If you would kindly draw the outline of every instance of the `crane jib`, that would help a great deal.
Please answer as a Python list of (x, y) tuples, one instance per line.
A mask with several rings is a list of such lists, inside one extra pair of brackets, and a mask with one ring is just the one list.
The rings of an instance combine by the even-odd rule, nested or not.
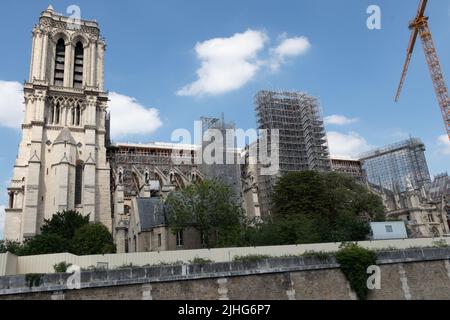
[(444, 79), (442, 70), (433, 41), (431, 32), (428, 25), (428, 18), (424, 16), (427, 3), (427, 0), (421, 0), (418, 9), (416, 17), (410, 24), (412, 32), (407, 50), (407, 55), (402, 74), (396, 97), (396, 102), (399, 99), (405, 80), (412, 54), (416, 41), (417, 35), (419, 34), (429, 69), (434, 88), (441, 111), (447, 133), (450, 141), (450, 113), (448, 88)]

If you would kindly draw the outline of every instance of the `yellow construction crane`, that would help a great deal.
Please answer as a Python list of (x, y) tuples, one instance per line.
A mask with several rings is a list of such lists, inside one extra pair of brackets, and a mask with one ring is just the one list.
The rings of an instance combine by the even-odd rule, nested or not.
[(442, 114), (449, 139), (450, 139), (450, 114), (448, 89), (444, 79), (441, 67), (433, 41), (431, 32), (428, 25), (428, 17), (424, 16), (425, 10), (428, 0), (420, 0), (419, 7), (415, 19), (409, 23), (409, 28), (412, 32), (407, 52), (406, 62), (405, 62), (402, 75), (398, 89), (395, 101), (398, 102), (405, 80), (407, 71), (409, 66), (416, 41), (418, 35), (420, 35), (427, 62), (431, 75), (434, 88)]

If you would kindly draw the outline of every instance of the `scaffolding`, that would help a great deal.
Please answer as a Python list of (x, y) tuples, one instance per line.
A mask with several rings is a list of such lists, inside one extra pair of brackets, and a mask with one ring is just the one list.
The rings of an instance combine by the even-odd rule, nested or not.
[[(175, 166), (184, 176), (189, 176), (193, 169), (197, 168), (196, 161), (198, 149), (195, 145), (188, 146), (182, 145), (152, 143), (154, 144), (130, 144), (122, 143), (109, 146), (107, 156), (113, 172), (121, 168), (123, 172), (123, 178), (124, 193), (126, 197), (130, 197), (139, 195), (140, 188), (139, 177), (136, 176), (136, 170), (143, 174), (147, 170), (149, 170), (149, 179), (153, 181), (158, 181), (159, 177), (155, 174), (155, 169), (159, 169), (164, 175), (169, 175), (169, 173)], [(177, 153), (177, 160), (182, 160), (183, 164), (174, 164), (174, 153)], [(115, 190), (115, 178), (113, 174), (111, 175), (112, 190)]]
[(407, 189), (408, 180), (411, 182), (414, 189), (420, 189), (422, 186), (428, 188), (431, 182), (429, 171), (425, 156), (425, 145), (419, 138), (411, 138), (406, 140), (367, 152), (361, 155), (360, 158), (363, 170), (369, 183), (381, 185), (384, 188), (392, 190), (396, 187), (402, 192)]
[[(222, 163), (207, 164), (204, 160), (200, 166), (200, 171), (208, 178), (221, 181), (229, 186), (232, 190), (235, 196), (235, 203), (242, 203), (242, 194), (241, 171), (240, 158), (241, 150), (236, 148), (237, 140), (235, 133), (232, 136), (234, 141), (226, 141), (230, 138), (227, 134), (227, 130), (235, 130), (236, 126), (234, 122), (226, 122), (223, 113), (221, 118), (205, 117), (201, 117), (202, 127), (202, 136), (209, 130), (218, 130), (222, 134), (223, 142), (222, 146), (217, 145), (218, 149), (213, 152), (222, 152)], [(210, 142), (211, 141), (203, 141), (202, 145), (203, 151)], [(230, 158), (234, 159), (232, 163), (226, 163)]]
[[(331, 171), (331, 163), (326, 133), (320, 106), (317, 99), (305, 93), (282, 91), (261, 91), (256, 94), (254, 103), (259, 129), (267, 130), (269, 138), (272, 129), (279, 129), (279, 173), (274, 176), (261, 176), (259, 192), (261, 208), (264, 215), (270, 212), (273, 187), (277, 178), (284, 173), (309, 170), (318, 171)], [(270, 150), (270, 144), (267, 149)]]
[(431, 184), (429, 191), (430, 198), (435, 201), (438, 200), (442, 200), (440, 199), (445, 198), (450, 205), (450, 178), (448, 174), (449, 173), (443, 173), (435, 176), (433, 181)]

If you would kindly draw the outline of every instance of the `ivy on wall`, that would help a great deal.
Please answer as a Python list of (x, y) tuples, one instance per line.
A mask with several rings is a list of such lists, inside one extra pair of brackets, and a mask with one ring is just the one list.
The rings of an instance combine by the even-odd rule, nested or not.
[(371, 265), (376, 265), (377, 257), (376, 253), (373, 251), (359, 246), (355, 243), (348, 243), (343, 245), (336, 255), (336, 258), (342, 271), (349, 282), (351, 287), (355, 292), (357, 296), (360, 300), (366, 300), (368, 293), (367, 281), (368, 277), (367, 270)]

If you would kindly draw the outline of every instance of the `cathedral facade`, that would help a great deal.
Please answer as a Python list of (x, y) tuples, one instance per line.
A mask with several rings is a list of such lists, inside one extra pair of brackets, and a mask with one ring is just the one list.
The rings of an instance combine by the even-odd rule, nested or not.
[(98, 22), (83, 20), (74, 22), (56, 13), (51, 6), (41, 14), (32, 34), (32, 49), (29, 79), (24, 85), (25, 108), (22, 129), (22, 139), (20, 143), (12, 180), (8, 188), (9, 204), (6, 210), (5, 239), (22, 241), (37, 234), (44, 221), (59, 211), (72, 209), (90, 217), (91, 222), (101, 222), (112, 231), (110, 183), (110, 167), (106, 158), (106, 121), (108, 97), (104, 89), (104, 63), (105, 41), (101, 38)]

